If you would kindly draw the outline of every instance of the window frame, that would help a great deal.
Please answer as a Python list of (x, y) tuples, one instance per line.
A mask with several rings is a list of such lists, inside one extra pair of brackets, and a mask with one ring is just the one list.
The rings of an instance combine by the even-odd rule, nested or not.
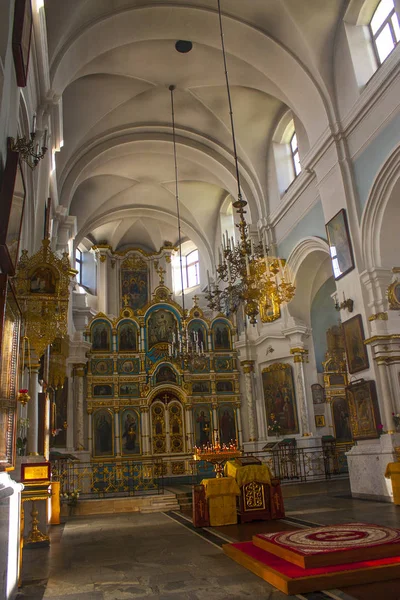
[[(296, 131), (294, 128), (294, 131), (289, 141), (289, 147), (292, 164), (294, 174), (294, 178), (293, 181), (301, 174), (302, 170), (299, 152), (298, 140)], [(292, 144), (294, 138), (296, 138), (296, 146), (294, 150)], [(296, 162), (296, 156), (298, 160), (299, 171), (297, 173)]]
[[(83, 277), (83, 252), (78, 248), (76, 248), (75, 253), (75, 268), (78, 272), (78, 283), (81, 287), (84, 284), (82, 283)], [(77, 258), (77, 253), (79, 253), (79, 258)], [(79, 268), (76, 268), (78, 264)]]
[[(400, 42), (396, 38), (395, 30), (393, 26), (392, 19), (394, 15), (399, 20), (397, 15), (396, 8), (394, 4), (392, 10), (388, 14), (378, 29), (374, 34), (371, 24), (374, 17), (382, 1), (380, 0), (376, 7), (374, 12), (369, 22), (368, 26), (371, 38), (372, 47), (374, 52), (375, 57), (377, 62), (378, 68), (387, 60), (394, 50), (399, 43)], [(388, 24), (393, 43), (393, 48), (385, 58), (381, 60), (377, 44), (377, 39), (381, 34)]]

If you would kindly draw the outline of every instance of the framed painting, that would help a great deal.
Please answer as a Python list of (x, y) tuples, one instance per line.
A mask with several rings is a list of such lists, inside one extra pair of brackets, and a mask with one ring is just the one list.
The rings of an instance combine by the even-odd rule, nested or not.
[(175, 371), (171, 367), (167, 365), (161, 365), (158, 369), (155, 376), (155, 383), (160, 384), (169, 382), (173, 383), (177, 383), (177, 375)]
[(212, 441), (212, 426), (211, 413), (210, 409), (208, 405), (204, 405), (202, 406), (197, 406), (194, 411), (194, 421), (195, 443), (196, 447), (202, 447), (206, 445)]
[(234, 383), (231, 381), (217, 381), (216, 384), (216, 392), (219, 393), (233, 393), (234, 391)]
[(357, 315), (342, 323), (349, 374), (353, 374), (369, 368), (367, 349), (364, 343), (364, 333), (362, 319), (361, 315)]
[(196, 344), (198, 344), (199, 350), (202, 352), (208, 350), (207, 336), (207, 332), (206, 327), (201, 321), (197, 320), (192, 320), (188, 325), (188, 333), (190, 337), (194, 342)]
[(317, 383), (311, 385), (312, 396), (313, 400), (313, 404), (320, 404), (325, 403), (325, 391), (324, 387)]
[(112, 337), (110, 324), (103, 321), (96, 321), (91, 327), (91, 332), (92, 352), (111, 352), (111, 341)]
[(149, 299), (149, 276), (147, 264), (142, 259), (133, 257), (125, 260), (121, 268), (121, 297), (124, 307), (128, 307), (135, 311), (144, 307), (147, 303)]
[(219, 431), (220, 443), (223, 444), (229, 445), (229, 443), (237, 441), (236, 421), (235, 416), (235, 412), (233, 407), (229, 405), (224, 405), (219, 407), (218, 411)]
[(213, 336), (213, 340), (214, 350), (230, 350), (232, 346), (231, 337), (231, 330), (228, 324), (222, 321), (218, 321), (212, 325)]
[(126, 409), (121, 414), (121, 424), (122, 440), (121, 449), (123, 455), (141, 454), (140, 441), (140, 417), (137, 411), (133, 409)]
[(131, 397), (135, 398), (139, 397), (139, 383), (135, 382), (124, 382), (126, 383), (121, 383), (119, 387), (119, 396), (124, 397)]
[(335, 280), (339, 280), (354, 268), (354, 261), (346, 214), (346, 210), (342, 209), (326, 224), (326, 228), (334, 278)]
[(211, 388), (210, 381), (196, 381), (192, 382), (192, 394), (195, 395), (210, 394), (211, 392)]
[(353, 441), (350, 419), (350, 413), (348, 401), (344, 396), (336, 396), (332, 398), (331, 405), (332, 415), (333, 419), (334, 433), (337, 443), (347, 443)]
[(111, 384), (105, 384), (101, 383), (103, 384), (97, 384), (93, 385), (93, 389), (92, 394), (94, 397), (98, 396), (107, 397), (109, 398), (113, 396), (113, 385)]
[(177, 339), (177, 321), (175, 315), (170, 311), (163, 309), (159, 309), (151, 313), (151, 314), (147, 321), (148, 350), (151, 350), (156, 345), (161, 343), (166, 344), (171, 343), (174, 338)]
[(325, 416), (323, 415), (315, 415), (315, 424), (317, 428), (320, 427), (325, 427)]
[(114, 456), (114, 442), (113, 419), (113, 415), (111, 411), (106, 409), (102, 409), (93, 414), (93, 430), (94, 434), (93, 439), (93, 456), (95, 457)]
[(18, 375), (18, 367), (19, 345), (21, 322), (21, 314), (12, 285), (7, 275), (0, 274), (0, 351), (0, 363), (1, 367), (0, 374), (0, 471), (13, 469), (15, 464), (16, 444), (16, 428), (17, 394), (16, 383)]
[(15, 0), (14, 19), (13, 26), (12, 47), (17, 83), (18, 87), (25, 87), (27, 83), (28, 68), (29, 62), (32, 28), (32, 15), (31, 0)]
[(392, 310), (399, 310), (400, 308), (400, 282), (397, 280), (392, 283), (389, 286), (387, 291), (387, 295), (389, 303), (389, 309)]
[(288, 364), (282, 363), (275, 363), (262, 370), (262, 377), (264, 397), (267, 417), (267, 425), (270, 427), (276, 427), (275, 421), (279, 426), (279, 433), (286, 435), (299, 433), (297, 410), (292, 367)]
[(130, 322), (121, 322), (118, 327), (118, 352), (136, 352), (138, 344), (138, 330), (135, 325)]
[(0, 204), (2, 208), (0, 216), (0, 265), (3, 272), (10, 275), (14, 275), (18, 258), (21, 230), (23, 218), (26, 192), (25, 185), (18, 153), (8, 148), (5, 168), (2, 177), (0, 192)]
[(265, 323), (268, 322), (272, 322), (280, 318), (281, 315), (280, 306), (274, 297), (270, 298), (264, 298), (264, 302), (260, 304), (260, 315), (261, 321)]
[(358, 440), (378, 438), (382, 428), (380, 414), (377, 399), (375, 381), (371, 380), (362, 380), (350, 385), (346, 387), (350, 416), (350, 420), (353, 439)]

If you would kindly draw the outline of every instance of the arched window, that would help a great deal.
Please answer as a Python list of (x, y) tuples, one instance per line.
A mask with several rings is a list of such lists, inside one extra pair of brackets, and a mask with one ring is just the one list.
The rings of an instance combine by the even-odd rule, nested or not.
[(381, 0), (378, 5), (373, 15), (369, 25), (370, 28), (372, 41), (377, 60), (379, 65), (383, 63), (396, 46), (400, 39), (400, 27), (393, 0)]
[(291, 154), (294, 172), (296, 177), (300, 174), (301, 170), (301, 166), (300, 162), (299, 153), (298, 147), (297, 136), (296, 132), (294, 132), (291, 138), (290, 143)]
[(200, 285), (200, 280), (199, 255), (198, 250), (193, 243), (193, 242), (189, 241), (182, 244), (182, 274), (181, 272), (180, 255), (178, 251), (172, 260), (173, 274), (174, 290), (176, 294), (182, 291), (182, 278), (183, 280), (183, 289), (185, 290)]
[(77, 281), (79, 285), (82, 285), (83, 269), (83, 255), (81, 250), (77, 248), (75, 252), (75, 267), (78, 272), (76, 276)]

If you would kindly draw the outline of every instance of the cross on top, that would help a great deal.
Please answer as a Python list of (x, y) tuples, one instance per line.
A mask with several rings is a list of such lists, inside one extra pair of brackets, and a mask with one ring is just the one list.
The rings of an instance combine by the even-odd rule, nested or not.
[(166, 393), (163, 398), (164, 402), (167, 403), (168, 403), (169, 399), (169, 397)]
[(123, 296), (122, 297), (124, 307), (128, 307), (129, 305), (130, 296), (127, 294), (126, 294)]
[(160, 285), (163, 285), (164, 283), (164, 274), (166, 273), (166, 269), (165, 271), (161, 266), (157, 269), (157, 268), (155, 269), (159, 276), (160, 280)]

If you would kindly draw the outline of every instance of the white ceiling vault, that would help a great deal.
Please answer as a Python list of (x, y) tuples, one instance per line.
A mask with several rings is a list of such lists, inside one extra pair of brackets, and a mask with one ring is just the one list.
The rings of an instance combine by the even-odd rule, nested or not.
[[(116, 249), (129, 245), (138, 245), (148, 250), (158, 250), (165, 240), (177, 243), (177, 236), (170, 98), (169, 86), (174, 83), (180, 197), (183, 236), (194, 241), (211, 265), (213, 261), (219, 209), (229, 193), (235, 196), (236, 186), (216, 0), (173, 0), (45, 0), (52, 91), (63, 98), (64, 146), (57, 155), (57, 173), (60, 201), (78, 221), (77, 243), (86, 236), (94, 242), (107, 241)], [(222, 0), (223, 22), (243, 190), (253, 224), (268, 212), (266, 159), (273, 129), (285, 108), (289, 106), (304, 126), (310, 145), (316, 142), (335, 117), (332, 99), (334, 91), (332, 60), (336, 29), (346, 1), (340, 0)], [(193, 49), (187, 54), (178, 53), (174, 47), (177, 40), (193, 41)]]

